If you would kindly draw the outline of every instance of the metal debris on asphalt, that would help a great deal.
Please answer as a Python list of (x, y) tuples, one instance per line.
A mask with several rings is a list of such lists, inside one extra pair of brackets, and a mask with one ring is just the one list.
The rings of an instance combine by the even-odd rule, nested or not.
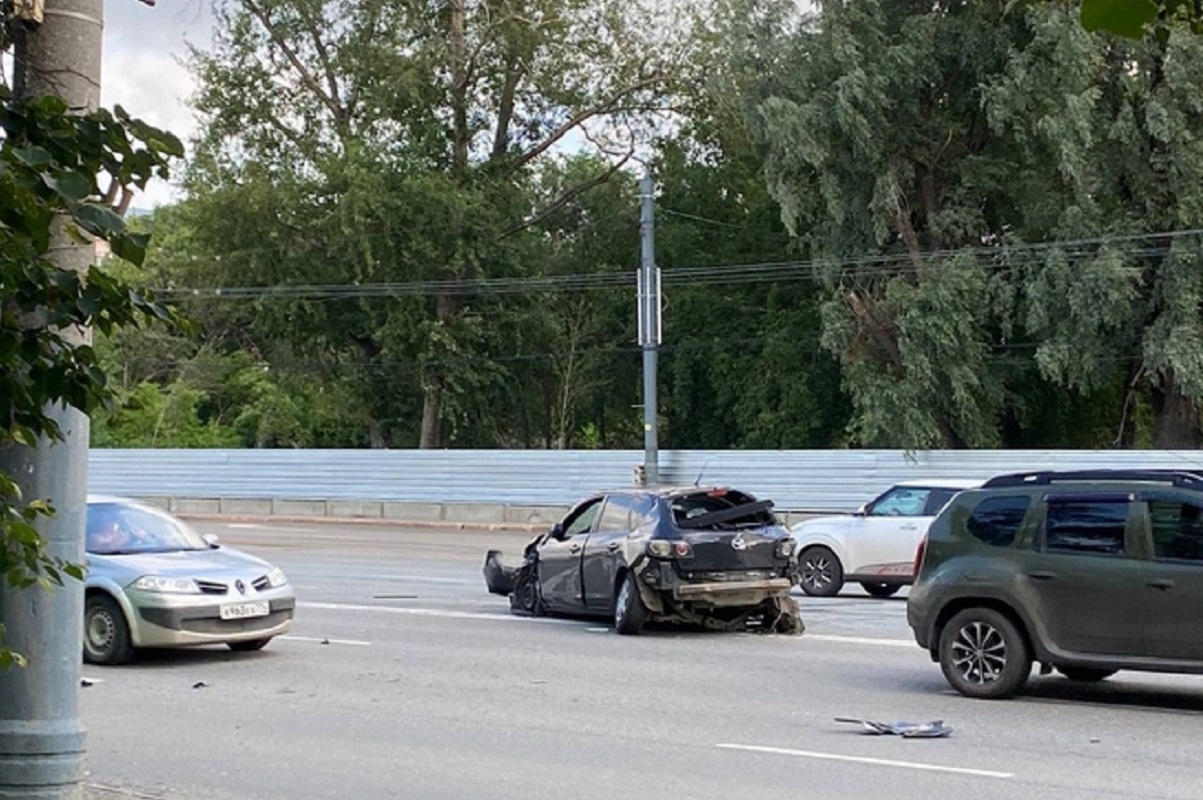
[(192, 685), (192, 689), (199, 689), (208, 687), (208, 684), (203, 681), (198, 681)]
[(869, 720), (850, 718), (835, 718), (836, 722), (861, 725), (865, 733), (872, 735), (896, 735), (905, 738), (939, 738), (949, 736), (953, 730), (950, 726), (945, 725), (942, 719), (924, 723), (907, 722), (885, 723)]

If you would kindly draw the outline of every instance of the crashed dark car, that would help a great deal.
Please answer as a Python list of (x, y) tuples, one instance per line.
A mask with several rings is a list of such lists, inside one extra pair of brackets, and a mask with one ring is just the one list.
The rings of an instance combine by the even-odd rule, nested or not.
[(752, 629), (801, 634), (803, 626), (797, 604), (789, 593), (797, 578), (793, 539), (772, 511), (772, 503), (732, 489), (691, 486), (683, 488), (617, 490), (591, 497), (578, 504), (562, 521), (527, 544), (521, 565), (504, 565), (500, 551), (488, 551), (483, 572), (490, 592), (509, 596), (513, 613), (529, 615), (558, 614), (612, 618), (615, 629), (622, 634), (637, 634), (647, 622), (678, 622), (725, 630)]

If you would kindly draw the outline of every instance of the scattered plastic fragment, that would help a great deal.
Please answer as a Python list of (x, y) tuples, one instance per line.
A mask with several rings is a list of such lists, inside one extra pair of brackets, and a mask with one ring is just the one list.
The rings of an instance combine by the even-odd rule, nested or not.
[(199, 689), (208, 687), (208, 684), (203, 681), (198, 681), (192, 685), (192, 689)]
[(872, 735), (896, 735), (905, 738), (939, 738), (949, 736), (953, 730), (950, 726), (945, 725), (942, 719), (924, 723), (907, 722), (885, 723), (869, 720), (850, 718), (834, 718), (836, 722), (861, 725), (865, 733)]

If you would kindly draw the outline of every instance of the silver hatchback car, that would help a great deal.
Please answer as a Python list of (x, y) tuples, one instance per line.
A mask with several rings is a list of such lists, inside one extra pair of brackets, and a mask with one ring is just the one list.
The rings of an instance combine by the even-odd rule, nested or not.
[(217, 544), (215, 536), (203, 537), (177, 518), (151, 506), (123, 498), (88, 496), (86, 552), (87, 567), (83, 654), (86, 663), (117, 664), (128, 661), (137, 647), (169, 648), (222, 643), (237, 651), (256, 651), (291, 628), (295, 605), (294, 593), (282, 571), (261, 559)]

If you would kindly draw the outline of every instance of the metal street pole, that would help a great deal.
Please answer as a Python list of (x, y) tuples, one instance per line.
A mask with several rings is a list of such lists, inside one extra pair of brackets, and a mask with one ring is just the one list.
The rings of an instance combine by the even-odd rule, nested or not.
[[(7, 800), (74, 800), (81, 798), (85, 739), (78, 709), (82, 648), (83, 586), (68, 577), (63, 586), (49, 592), (38, 587), (17, 591), (0, 580), (0, 623), (6, 627), (6, 642), (28, 659), (27, 666), (0, 671), (0, 798)], [(71, 109), (84, 113), (99, 107), (103, 0), (47, 0), (23, 5), (27, 20), (17, 19), (14, 59), (15, 93), (21, 97), (60, 96)], [(65, 437), (61, 442), (42, 441), (32, 448), (14, 444), (0, 449), (0, 469), (15, 479), (26, 499), (46, 499), (54, 505), (57, 515), (38, 524), (49, 554), (77, 563), (83, 563), (89, 419), (75, 409), (59, 407), (51, 410)], [(86, 271), (93, 258), (92, 247), (78, 243), (60, 227), (56, 231), (47, 257), (63, 270)], [(91, 332), (82, 330), (70, 332), (76, 343), (88, 342)]]
[(660, 298), (660, 273), (655, 264), (654, 239), (654, 184), (651, 175), (645, 175), (641, 182), (641, 218), (640, 223), (641, 245), (641, 267), (639, 271), (640, 326), (640, 341), (643, 357), (643, 397), (644, 417), (645, 475), (647, 484), (653, 486), (659, 483), (657, 419), (657, 373), (658, 347), (661, 341)]

